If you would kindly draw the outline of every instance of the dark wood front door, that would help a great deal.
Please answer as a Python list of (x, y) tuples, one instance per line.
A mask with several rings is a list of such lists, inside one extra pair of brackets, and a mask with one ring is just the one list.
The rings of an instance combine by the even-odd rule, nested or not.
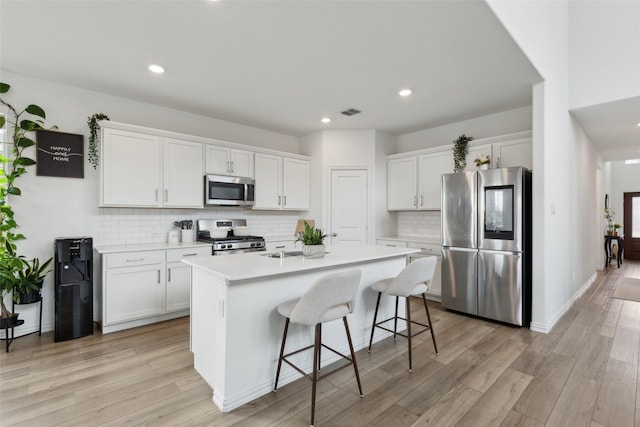
[(624, 259), (636, 260), (640, 260), (640, 192), (624, 193), (624, 251), (623, 253)]

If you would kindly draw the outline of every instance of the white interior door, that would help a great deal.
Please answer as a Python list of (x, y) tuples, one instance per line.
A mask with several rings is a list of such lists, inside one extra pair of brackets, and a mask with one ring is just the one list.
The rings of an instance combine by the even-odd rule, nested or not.
[(331, 244), (350, 243), (367, 244), (368, 217), (367, 213), (368, 205), (368, 187), (367, 182), (368, 178), (366, 170), (331, 170)]

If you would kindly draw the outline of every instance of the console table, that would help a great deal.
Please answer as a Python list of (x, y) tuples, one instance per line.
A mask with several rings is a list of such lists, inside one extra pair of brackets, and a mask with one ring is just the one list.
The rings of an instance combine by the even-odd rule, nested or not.
[(618, 247), (617, 258), (617, 265), (618, 269), (622, 263), (622, 255), (624, 247), (624, 236), (620, 235), (616, 236), (612, 235), (605, 235), (604, 239), (605, 261), (604, 268), (607, 268), (611, 259), (613, 258), (611, 252), (612, 241), (616, 240)]

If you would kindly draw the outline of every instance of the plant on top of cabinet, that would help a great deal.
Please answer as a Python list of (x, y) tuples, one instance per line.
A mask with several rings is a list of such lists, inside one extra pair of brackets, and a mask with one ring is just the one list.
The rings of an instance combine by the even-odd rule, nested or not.
[(99, 127), (99, 121), (106, 120), (111, 120), (108, 116), (102, 113), (96, 113), (88, 118), (87, 124), (90, 130), (89, 142), (88, 159), (95, 169), (99, 162), (99, 154), (97, 148), (99, 141), (99, 133), (98, 135)]
[[(43, 279), (46, 274), (44, 270), (51, 263), (52, 258), (41, 264), (38, 258), (28, 261), (23, 255), (18, 255), (16, 241), (25, 239), (24, 235), (15, 231), (18, 227), (13, 209), (8, 203), (8, 195), (19, 196), (23, 193), (15, 184), (16, 179), (28, 171), (26, 167), (35, 165), (35, 160), (24, 156), (24, 150), (35, 145), (35, 142), (27, 135), (31, 132), (44, 129), (45, 111), (39, 106), (31, 104), (19, 112), (15, 107), (0, 96), (0, 104), (6, 106), (13, 118), (12, 120), (0, 115), (0, 128), (4, 127), (6, 123), (12, 125), (11, 140), (5, 143), (11, 145), (11, 159), (0, 155), (0, 165), (9, 167), (0, 167), (0, 299), (2, 311), (2, 318), (17, 318), (7, 310), (4, 303), (4, 296), (12, 291), (14, 301), (19, 302), (23, 292), (28, 292), (36, 288), (30, 278), (35, 268)], [(0, 83), (0, 95), (9, 92), (10, 84)], [(35, 118), (24, 118), (25, 113)], [(58, 128), (54, 126), (48, 129), (54, 130)]]
[(461, 172), (465, 170), (466, 164), (466, 156), (468, 152), (468, 143), (473, 140), (473, 137), (467, 136), (463, 134), (453, 141), (453, 150), (454, 168), (454, 172)]

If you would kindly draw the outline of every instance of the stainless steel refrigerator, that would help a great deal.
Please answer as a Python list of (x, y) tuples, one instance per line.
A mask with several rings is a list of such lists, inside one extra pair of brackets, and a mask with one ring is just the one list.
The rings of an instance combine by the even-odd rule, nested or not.
[(442, 306), (448, 309), (521, 326), (530, 326), (531, 316), (531, 172), (522, 167), (515, 167), (442, 175)]

